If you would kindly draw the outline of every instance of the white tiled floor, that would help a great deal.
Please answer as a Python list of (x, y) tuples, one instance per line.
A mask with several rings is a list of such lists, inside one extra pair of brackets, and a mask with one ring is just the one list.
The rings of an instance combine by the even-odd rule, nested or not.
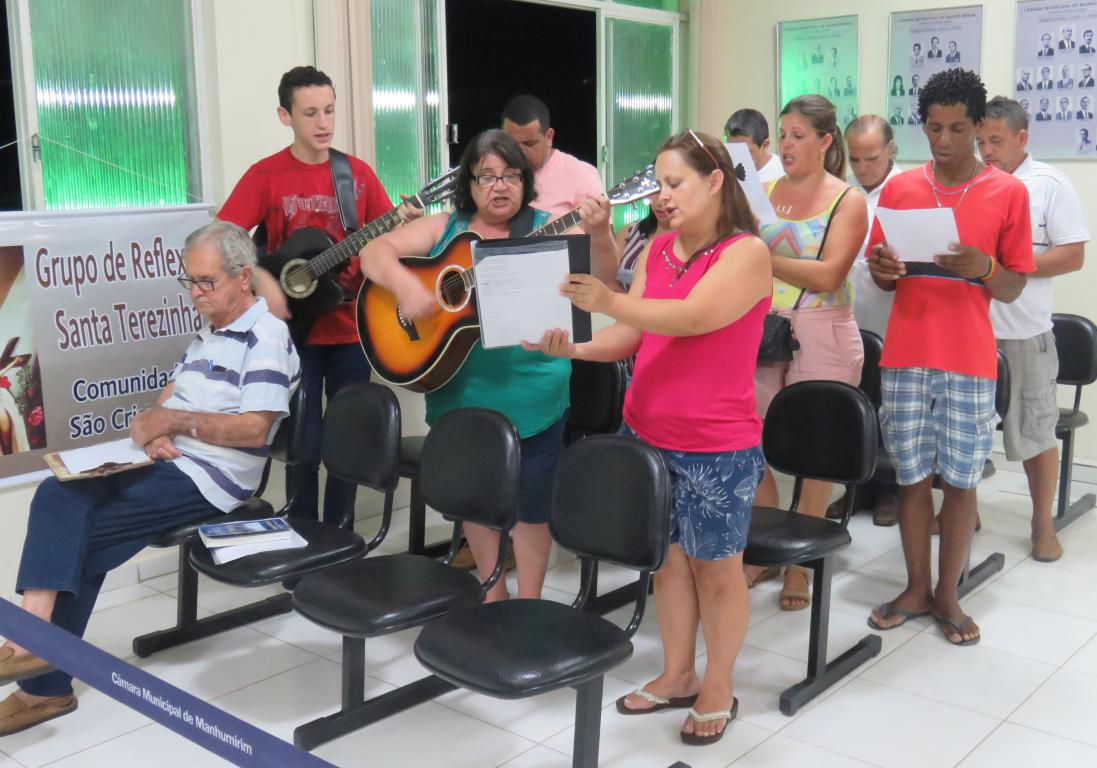
[[(980, 489), (983, 529), (972, 547), (977, 558), (998, 550), (1005, 555), (1005, 571), (966, 600), (964, 608), (978, 619), (985, 637), (978, 647), (952, 648), (927, 618), (883, 634), (883, 653), (790, 719), (778, 713), (778, 694), (803, 676), (809, 613), (783, 613), (775, 605), (779, 583), (765, 583), (751, 594), (751, 629), (734, 674), (741, 715), (718, 746), (688, 749), (678, 741), (681, 712), (626, 718), (613, 712), (613, 699), (657, 674), (662, 660), (657, 621), (650, 611), (635, 638), (635, 655), (605, 679), (601, 766), (664, 768), (679, 759), (694, 768), (811, 766), (815, 768), (914, 767), (1005, 768), (1038, 764), (1060, 767), (1097, 765), (1097, 588), (1097, 510), (1062, 533), (1066, 554), (1057, 564), (1037, 564), (1028, 557), (1028, 505), (1023, 474), (996, 455), (999, 472)], [(104, 592), (87, 633), (88, 640), (280, 737), (290, 739), (295, 726), (338, 708), (340, 639), (291, 613), (143, 660), (131, 659), (130, 638), (173, 622), (174, 574)], [(574, 698), (569, 690), (525, 701), (502, 702), (460, 690), (317, 749), (317, 755), (337, 765), (566, 768), (570, 763)], [(0, 741), (0, 768), (135, 766), (154, 760), (163, 768), (202, 768), (226, 763), (106, 697), (79, 684), (80, 709), (73, 715)], [(905, 577), (897, 528), (875, 528), (863, 514), (851, 523), (854, 544), (841, 554), (833, 587), (829, 645), (834, 656), (871, 631), (864, 623), (870, 609), (902, 589)], [(367, 695), (377, 695), (423, 675), (411, 652), (416, 633), (411, 630), (367, 643)], [(277, 588), (244, 591), (203, 581), (199, 595), (202, 612), (223, 610), (276, 592)], [(561, 553), (546, 582), (548, 599), (570, 601), (579, 577), (575, 561)], [(399, 514), (382, 552), (398, 552), (406, 541), (406, 512)], [(605, 589), (625, 582), (628, 574), (606, 568), (601, 578)], [(429, 537), (442, 539), (449, 530), (436, 520)], [(703, 638), (698, 639), (700, 667), (704, 665)], [(1076, 494), (1094, 487), (1076, 482)], [(610, 616), (624, 622), (627, 610)]]

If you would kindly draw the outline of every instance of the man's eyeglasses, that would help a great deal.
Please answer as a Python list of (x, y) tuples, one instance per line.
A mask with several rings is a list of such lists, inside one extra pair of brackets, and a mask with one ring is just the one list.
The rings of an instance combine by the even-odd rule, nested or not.
[(487, 188), (493, 187), (500, 179), (505, 184), (511, 186), (516, 186), (521, 184), (522, 180), (522, 173), (505, 173), (500, 176), (492, 174), (485, 174), (472, 177), (479, 186)]
[(192, 278), (181, 274), (177, 279), (181, 286), (189, 291), (194, 287), (198, 287), (204, 294), (215, 290), (217, 280), (221, 279), (222, 275), (216, 278)]

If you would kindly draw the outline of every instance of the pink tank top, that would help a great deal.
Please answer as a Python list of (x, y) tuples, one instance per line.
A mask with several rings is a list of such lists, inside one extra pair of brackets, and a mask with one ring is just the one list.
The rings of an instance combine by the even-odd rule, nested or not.
[[(723, 328), (698, 336), (676, 337), (644, 332), (636, 358), (633, 377), (624, 404), (624, 420), (642, 439), (659, 448), (688, 452), (707, 453), (740, 450), (759, 445), (762, 425), (755, 409), (754, 376), (764, 317), (772, 301), (768, 295), (738, 320)], [(684, 271), (672, 248), (675, 232), (654, 239), (646, 265), (644, 299), (682, 299), (718, 259), (725, 248), (746, 235), (741, 233), (720, 243), (708, 253), (701, 255)]]

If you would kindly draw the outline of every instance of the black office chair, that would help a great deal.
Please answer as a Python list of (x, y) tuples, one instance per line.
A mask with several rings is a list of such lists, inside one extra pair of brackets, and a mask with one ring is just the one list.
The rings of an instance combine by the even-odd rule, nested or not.
[(621, 428), (622, 411), (626, 382), (626, 372), (625, 361), (605, 362), (594, 362), (573, 360), (571, 377), (569, 382), (570, 404), (567, 416), (564, 441), (566, 446), (584, 437), (596, 434), (614, 434)]
[[(872, 477), (877, 457), (878, 427), (874, 405), (862, 391), (845, 384), (829, 381), (803, 381), (782, 389), (771, 403), (763, 428), (763, 450), (768, 464), (775, 470), (795, 477), (794, 491), (789, 510), (755, 506), (743, 560), (751, 565), (771, 566), (802, 565), (814, 570), (807, 678), (780, 694), (780, 711), (789, 716), (881, 650), (880, 636), (867, 635), (835, 660), (827, 664), (827, 651), (830, 593), (834, 554), (852, 542), (847, 528), (853, 505), (852, 488)], [(840, 523), (796, 513), (805, 478), (846, 485), (846, 510)]]
[(639, 571), (643, 582), (630, 623), (625, 630), (582, 608), (590, 594), (581, 591), (572, 607), (546, 600), (510, 600), (458, 610), (424, 627), (415, 644), (415, 655), (421, 664), (452, 684), (496, 698), (519, 699), (570, 686), (577, 690), (573, 767), (592, 768), (598, 764), (603, 676), (632, 655), (631, 638), (642, 618), (650, 574), (664, 563), (669, 541), (671, 492), (668, 472), (659, 451), (635, 439), (614, 434), (583, 439), (567, 448), (556, 473), (549, 526), (555, 541), (587, 561), (602, 560)]
[[(401, 554), (354, 560), (304, 577), (294, 590), (294, 608), (309, 620), (343, 636), (341, 710), (298, 727), (294, 733), (294, 744), (308, 750), (444, 693), (455, 686), (432, 675), (367, 701), (364, 697), (365, 639), (419, 626), (456, 609), (478, 604), (503, 575), (508, 532), (516, 521), (520, 475), (520, 438), (510, 422), (497, 412), (480, 409), (460, 409), (443, 415), (424, 439), (418, 476), (425, 502), (456, 522), (448, 556), (441, 562), (423, 555)], [(474, 574), (452, 568), (447, 564), (460, 545), (460, 524), (463, 520), (502, 532), (497, 561), (489, 578), (482, 584)]]
[(328, 401), (323, 420), (321, 458), (328, 472), (338, 477), (373, 489), (385, 495), (385, 505), (379, 531), (368, 544), (353, 529), (353, 509), (348, 509), (340, 522), (334, 525), (311, 518), (290, 516), (287, 521), (308, 544), (305, 548), (264, 552), (222, 564), (215, 563), (209, 549), (198, 543), (190, 545), (190, 560), (195, 569), (215, 580), (238, 587), (254, 587), (283, 581), (293, 583), (306, 574), (361, 557), (381, 543), (391, 522), (393, 492), (398, 481), (397, 458), (401, 419), (398, 402), (392, 390), (379, 384), (361, 383), (344, 387)]
[[(570, 402), (565, 428), (564, 442), (565, 446), (585, 436), (616, 433), (620, 428), (626, 381), (626, 369), (624, 360), (606, 363), (573, 360), (569, 384)], [(424, 437), (412, 436), (401, 439), (400, 462), (400, 476), (412, 479), (409, 515), (409, 553), (435, 557), (444, 552), (449, 542), (427, 545), (425, 541), (425, 526), (426, 508), (418, 483), (418, 468)], [(606, 607), (608, 611), (633, 600), (635, 596), (630, 595), (622, 602)]]
[(190, 563), (188, 548), (191, 543), (198, 540), (198, 526), (208, 522), (228, 522), (288, 515), (294, 501), (294, 492), (291, 486), (285, 505), (276, 512), (270, 503), (261, 498), (267, 484), (272, 460), (285, 464), (287, 474), (300, 462), (304, 437), (304, 421), (300, 416), (304, 413), (306, 394), (304, 385), (299, 385), (290, 400), (289, 414), (280, 424), (272, 443), (259, 487), (248, 501), (227, 515), (213, 507), (207, 520), (179, 526), (162, 534), (149, 545), (158, 548), (179, 547), (177, 578), (177, 617), (175, 626), (133, 638), (132, 649), (137, 656), (144, 658), (157, 652), (293, 610), (290, 594), (278, 595), (227, 611), (199, 619), (197, 615), (198, 574)]
[[(881, 375), (879, 363), (882, 355), (883, 340), (877, 333), (864, 329), (860, 329), (860, 335), (864, 352), (864, 356), (860, 380), (858, 387), (870, 400), (878, 413), (882, 401), (881, 390)], [(849, 492), (853, 497), (852, 512), (873, 511), (879, 492), (891, 490), (894, 494), (896, 489), (894, 472), (884, 448), (881, 434), (877, 454), (877, 466), (873, 478)], [(847, 499), (844, 495), (827, 506), (826, 518), (840, 521), (845, 513)]]
[(1072, 503), (1070, 494), (1072, 479), (1074, 440), (1074, 432), (1089, 423), (1087, 414), (1080, 410), (1082, 388), (1097, 381), (1097, 325), (1088, 319), (1077, 315), (1057, 313), (1053, 315), (1053, 329), (1059, 361), (1058, 384), (1075, 387), (1073, 408), (1060, 410), (1056, 426), (1056, 437), (1062, 441), (1057, 510), (1054, 519), (1055, 530), (1060, 530), (1097, 504), (1097, 495), (1088, 492)]

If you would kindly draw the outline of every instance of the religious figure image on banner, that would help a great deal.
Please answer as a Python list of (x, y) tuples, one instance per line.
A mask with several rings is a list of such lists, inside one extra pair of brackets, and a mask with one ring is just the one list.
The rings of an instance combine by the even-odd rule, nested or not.
[(0, 453), (7, 455), (46, 448), (46, 437), (40, 369), (28, 310), (23, 248), (18, 246), (0, 247)]

